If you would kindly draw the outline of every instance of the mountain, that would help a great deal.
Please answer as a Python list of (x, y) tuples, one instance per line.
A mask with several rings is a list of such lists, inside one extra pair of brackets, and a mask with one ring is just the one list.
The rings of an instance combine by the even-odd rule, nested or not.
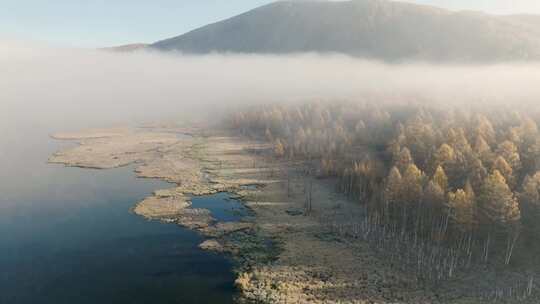
[(112, 47), (109, 47), (103, 48), (101, 49), (107, 51), (122, 52), (127, 53), (141, 50), (149, 46), (149, 44), (139, 43), (135, 43), (133, 44), (129, 44)]
[(150, 48), (168, 51), (172, 50), (196, 54), (215, 52), (281, 54), (307, 52), (340, 53), (361, 57), (392, 61), (414, 60), (464, 62), (502, 61), (509, 60), (540, 60), (540, 16), (499, 16), (467, 11), (457, 12), (424, 5), (384, 0), (353, 0), (351, 1), (282, 1), (263, 6), (229, 19), (202, 27), (182, 35), (154, 43)]

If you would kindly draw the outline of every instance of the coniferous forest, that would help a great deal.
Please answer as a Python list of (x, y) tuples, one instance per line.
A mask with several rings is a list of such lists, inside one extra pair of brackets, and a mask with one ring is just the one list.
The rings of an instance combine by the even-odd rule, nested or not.
[(535, 109), (500, 106), (465, 107), (440, 106), (420, 104), (334, 103), (314, 102), (300, 105), (259, 106), (232, 114), (227, 124), (236, 132), (271, 143), (273, 155), (278, 158), (289, 161), (301, 161), (312, 178), (333, 180), (338, 191), (366, 209), (363, 215), (345, 222), (324, 221), (329, 228), (348, 236), (365, 240), (384, 257), (417, 276), (418, 280), (430, 285), (437, 285), (456, 276), (460, 272), (473, 272), (479, 269), (495, 269), (523, 274), (518, 279), (499, 288), (479, 291), (487, 299), (524, 299), (531, 294), (540, 254), (540, 133), (538, 129), (540, 114)]

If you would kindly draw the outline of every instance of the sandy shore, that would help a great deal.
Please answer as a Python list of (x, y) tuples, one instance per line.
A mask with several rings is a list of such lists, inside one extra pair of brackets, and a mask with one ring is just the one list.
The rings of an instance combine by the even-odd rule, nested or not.
[[(208, 250), (230, 253), (237, 262), (237, 285), (244, 299), (270, 303), (440, 303), (434, 294), (419, 287), (415, 279), (394, 269), (389, 263), (378, 258), (365, 243), (337, 235), (328, 229), (323, 222), (353, 216), (362, 212), (358, 205), (338, 195), (323, 181), (314, 180), (313, 209), (308, 215), (304, 213), (305, 180), (298, 172), (296, 164), (277, 161), (265, 152), (269, 148), (263, 144), (220, 134), (209, 135), (206, 130), (203, 136), (194, 130), (190, 130), (191, 137), (180, 137), (163, 127), (158, 129), (146, 128), (142, 131), (119, 130), (58, 134), (54, 138), (77, 140), (81, 145), (61, 151), (50, 157), (50, 162), (73, 166), (106, 169), (137, 163), (136, 175), (146, 178), (158, 178), (174, 183), (176, 187), (156, 191), (153, 196), (141, 201), (133, 208), (134, 212), (149, 219), (175, 223), (197, 231), (208, 238), (199, 247)], [(189, 196), (210, 194), (227, 190), (239, 196), (254, 215), (233, 223), (220, 223), (213, 218), (208, 210), (192, 208)], [(175, 127), (174, 132), (182, 132)]]

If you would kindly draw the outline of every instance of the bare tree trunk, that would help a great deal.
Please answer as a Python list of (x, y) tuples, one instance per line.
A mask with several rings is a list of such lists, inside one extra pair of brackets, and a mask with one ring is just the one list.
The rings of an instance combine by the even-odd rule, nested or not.
[(472, 256), (472, 250), (473, 238), (473, 234), (474, 233), (470, 232), (468, 238), (468, 242), (466, 251), (467, 255), (467, 260), (466, 267), (469, 268), (471, 264)]
[(484, 250), (483, 261), (487, 263), (488, 259), (489, 252), (489, 248), (491, 239), (491, 231), (490, 231), (484, 245)]
[(291, 190), (290, 183), (290, 175), (288, 171), (287, 173), (287, 196), (289, 199)]
[(445, 238), (446, 238), (446, 236), (448, 229), (450, 214), (451, 211), (449, 210), (447, 210), (446, 217), (445, 215), (444, 220), (441, 232), (441, 240)]
[(313, 181), (314, 180), (310, 179), (309, 190), (309, 199), (308, 212), (311, 213), (312, 209), (312, 199), (313, 185)]
[(348, 194), (348, 197), (351, 197), (352, 193), (353, 185), (353, 174), (351, 174), (349, 178)]
[(505, 265), (509, 265), (514, 248), (517, 241), (519, 237), (519, 229), (517, 228), (513, 228), (509, 233), (508, 237), (507, 244), (505, 259)]

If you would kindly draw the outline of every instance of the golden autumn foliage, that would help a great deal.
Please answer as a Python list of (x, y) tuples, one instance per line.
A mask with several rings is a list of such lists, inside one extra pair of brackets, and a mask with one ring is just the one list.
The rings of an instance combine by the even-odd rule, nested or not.
[[(535, 173), (540, 169), (540, 133), (537, 125), (540, 115), (533, 117), (528, 112), (476, 109), (454, 109), (442, 111), (436, 107), (409, 105), (396, 106), (366, 102), (357, 104), (343, 103), (316, 103), (286, 106), (257, 106), (250, 110), (242, 111), (233, 115), (231, 126), (245, 135), (272, 142), (272, 152), (279, 157), (309, 162), (319, 177), (337, 178), (337, 189), (371, 208), (382, 209), (388, 204), (410, 208), (406, 214), (425, 216), (422, 223), (440, 223), (447, 207), (452, 209), (452, 229), (469, 232), (476, 224), (504, 226), (520, 222), (521, 215), (520, 208), (539, 205), (538, 214), (530, 212), (531, 217), (540, 220), (540, 203), (537, 198)], [(421, 206), (431, 206), (433, 211), (415, 210)]]
[(472, 230), (475, 224), (475, 209), (476, 207), (472, 195), (468, 195), (463, 189), (459, 189), (454, 192), (450, 192), (448, 196), (448, 205), (450, 209), (451, 214), (451, 218), (457, 229), (467, 232)]
[(492, 224), (504, 227), (507, 224), (515, 224), (520, 220), (521, 215), (517, 199), (508, 186), (504, 177), (498, 170), (494, 170), (486, 179), (483, 186), (482, 186), (479, 198), (479, 211), (481, 215), (481, 220), (486, 224)]

